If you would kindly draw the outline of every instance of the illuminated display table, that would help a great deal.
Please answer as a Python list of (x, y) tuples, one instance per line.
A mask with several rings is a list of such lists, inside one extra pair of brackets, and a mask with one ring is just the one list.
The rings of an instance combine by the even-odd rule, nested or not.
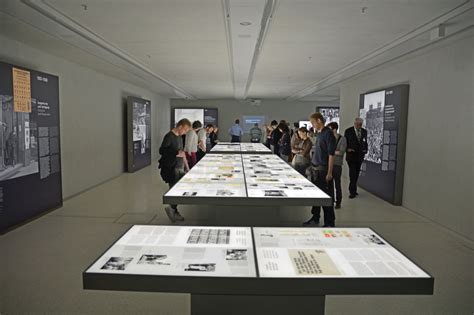
[(83, 273), (83, 289), (129, 291), (191, 293), (191, 314), (284, 314), (293, 313), (324, 314), (325, 295), (374, 295), (392, 294), (415, 295), (433, 293), (434, 279), (369, 228), (256, 228), (242, 227), (170, 226), (136, 225), (129, 230), (89, 267)]
[(163, 196), (163, 204), (192, 204), (246, 206), (305, 206), (330, 205), (332, 202), (330, 197), (300, 174), (284, 161), (275, 155), (229, 154), (208, 154), (196, 165), (174, 186)]
[(234, 143), (220, 142), (211, 149), (210, 153), (233, 154), (272, 154), (272, 151), (263, 144), (261, 143)]

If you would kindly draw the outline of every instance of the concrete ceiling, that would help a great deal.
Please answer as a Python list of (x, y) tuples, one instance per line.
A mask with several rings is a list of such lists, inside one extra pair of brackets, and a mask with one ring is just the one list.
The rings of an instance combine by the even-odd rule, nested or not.
[(450, 35), (461, 28), (472, 27), (472, 1), (460, 0), (275, 0), (147, 0), (27, 0), (21, 1), (3, 0), (0, 7), (0, 33), (107, 74), (151, 89), (167, 97), (209, 98), (285, 98), (318, 101), (331, 101), (339, 99), (338, 82), (430, 42), (429, 32), (440, 23), (448, 26)]

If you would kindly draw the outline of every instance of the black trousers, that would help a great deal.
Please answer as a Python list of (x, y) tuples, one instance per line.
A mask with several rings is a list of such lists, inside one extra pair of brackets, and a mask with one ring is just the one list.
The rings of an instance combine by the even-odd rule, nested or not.
[(199, 161), (205, 156), (206, 152), (202, 151), (199, 147), (198, 149), (197, 154), (197, 161)]
[[(314, 173), (310, 180), (316, 185), (316, 186), (322, 190), (327, 194), (333, 199), (334, 185), (332, 180), (328, 182), (326, 179), (327, 174), (327, 170), (316, 170), (313, 168), (310, 172)], [(327, 206), (322, 207), (324, 214), (324, 225), (332, 227), (336, 226), (335, 225), (335, 217), (334, 206), (333, 205)], [(319, 220), (320, 218), (321, 206), (313, 206), (311, 211), (313, 215), (315, 220)]]
[(354, 196), (357, 192), (357, 183), (359, 176), (362, 163), (362, 161), (356, 161), (354, 162), (348, 162), (349, 170), (350, 183), (349, 184), (349, 193)]
[(240, 136), (236, 136), (232, 135), (231, 138), (231, 143), (237, 143), (241, 142)]
[[(170, 190), (185, 174), (184, 169), (175, 169), (173, 179), (169, 182), (168, 183)], [(174, 204), (171, 204), (170, 207), (175, 210), (177, 210), (178, 205)]]
[(333, 194), (336, 204), (340, 204), (342, 201), (342, 189), (341, 184), (342, 166), (340, 165), (334, 165), (333, 168), (333, 178), (335, 191), (334, 196)]

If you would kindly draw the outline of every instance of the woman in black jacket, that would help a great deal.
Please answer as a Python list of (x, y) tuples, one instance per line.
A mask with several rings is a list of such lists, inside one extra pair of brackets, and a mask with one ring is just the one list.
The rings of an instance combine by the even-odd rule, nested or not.
[(279, 150), (279, 154), (282, 159), (286, 162), (290, 161), (289, 160), (289, 157), (291, 153), (291, 142), (290, 131), (288, 125), (285, 123), (280, 123), (278, 126), (278, 130), (282, 133), (281, 137), (278, 142)]

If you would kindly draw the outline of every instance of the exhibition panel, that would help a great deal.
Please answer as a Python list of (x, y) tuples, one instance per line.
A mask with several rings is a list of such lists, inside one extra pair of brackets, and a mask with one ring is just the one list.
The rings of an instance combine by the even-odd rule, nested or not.
[(268, 154), (257, 155), (253, 154), (208, 154), (195, 166), (174, 186), (163, 196), (163, 203), (174, 204), (209, 204), (230, 205), (279, 206), (292, 205), (307, 206), (331, 204), (331, 198), (277, 156)]
[(134, 172), (151, 164), (151, 101), (134, 97), (127, 97), (127, 158), (128, 172)]
[[(241, 227), (167, 226), (139, 225), (131, 228), (83, 273), (83, 289), (130, 291), (191, 293), (191, 313), (196, 314), (217, 314), (228, 308), (242, 309), (241, 303), (246, 303), (250, 313), (267, 314), (284, 314), (296, 306), (301, 310), (307, 310), (314, 314), (324, 314), (325, 295), (396, 294), (432, 294), (435, 280), (369, 228), (252, 228)], [(277, 302), (283, 299), (286, 305)]]
[(256, 272), (251, 230), (247, 227), (211, 227), (135, 225), (129, 230), (117, 241), (88, 269), (85, 273), (96, 273), (175, 276), (237, 277), (256, 277)]
[(184, 108), (172, 108), (171, 113), (171, 128), (174, 128), (177, 122), (182, 119), (185, 118), (189, 120), (192, 124), (195, 121), (199, 121), (205, 126), (209, 124), (216, 126), (218, 126), (218, 108), (190, 108), (186, 107)]
[(0, 62), (0, 214), (0, 233), (9, 228), (45, 211), (58, 207), (62, 205), (60, 132), (59, 95), (59, 78), (56, 76)]
[(355, 277), (366, 278), (428, 278), (431, 277), (369, 228), (325, 228), (321, 229), (307, 228), (281, 228), (253, 228), (260, 277), (316, 277), (349, 278)]
[(367, 131), (367, 136), (368, 150), (361, 167), (361, 171), (359, 181), (360, 186), (383, 199), (393, 204), (398, 205), (402, 204), (406, 136), (408, 109), (408, 103), (409, 85), (401, 85), (385, 89), (360, 95), (360, 117), (365, 121), (363, 126)]
[(210, 153), (231, 153), (236, 154), (240, 153), (245, 154), (272, 154), (272, 151), (263, 144), (261, 143), (234, 143), (220, 142), (211, 149)]

